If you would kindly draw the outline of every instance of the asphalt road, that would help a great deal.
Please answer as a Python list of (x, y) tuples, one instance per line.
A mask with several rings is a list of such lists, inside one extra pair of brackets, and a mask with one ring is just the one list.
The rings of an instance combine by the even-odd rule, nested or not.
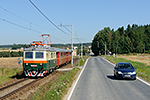
[(102, 58), (100, 57), (94, 57), (89, 59), (85, 68), (72, 94), (70, 100), (150, 100), (150, 86), (149, 86), (142, 82), (137, 79), (138, 80), (118, 80), (114, 78), (113, 74), (113, 70), (114, 66), (109, 63)]

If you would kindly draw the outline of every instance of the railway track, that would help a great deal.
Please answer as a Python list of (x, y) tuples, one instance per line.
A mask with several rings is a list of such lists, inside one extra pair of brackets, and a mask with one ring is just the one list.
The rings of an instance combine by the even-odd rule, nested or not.
[(1, 92), (10, 87), (20, 83), (28, 79), (22, 79), (20, 80), (15, 82), (8, 85), (4, 86), (0, 88), (0, 92)]
[(18, 99), (16, 100), (20, 99), (18, 100), (24, 99), (30, 94), (34, 93), (36, 90), (37, 89), (41, 86), (45, 84), (45, 83), (50, 81), (51, 80), (52, 80), (57, 77), (58, 73), (59, 72), (55, 71), (53, 73), (43, 78), (32, 79), (26, 78), (28, 79), (18, 81), (14, 83), (1, 88), (0, 89), (0, 100), (11, 100)]
[[(10, 84), (2, 87), (0, 87), (0, 100), (6, 100), (15, 99), (19, 99), (19, 100), (24, 98), (25, 99), (24, 97), (35, 92), (37, 88), (41, 86), (47, 82), (54, 80), (56, 77), (57, 79), (57, 76), (59, 72), (55, 71), (53, 72), (49, 75), (43, 78), (39, 78), (35, 79), (36, 78), (31, 79), (29, 78), (25, 78)], [(69, 64), (66, 65), (61, 67), (61, 68), (65, 68), (65, 67), (67, 68), (71, 65)], [(75, 59), (74, 62), (77, 62), (77, 59)]]
[(33, 80), (29, 79), (25, 78), (27, 79), (23, 79), (16, 82), (8, 85), (1, 88), (0, 89), (0, 100), (10, 99), (14, 99), (12, 98), (10, 97), (16, 93), (30, 84), (33, 84), (31, 83), (38, 80), (34, 79), (36, 80), (31, 79)]

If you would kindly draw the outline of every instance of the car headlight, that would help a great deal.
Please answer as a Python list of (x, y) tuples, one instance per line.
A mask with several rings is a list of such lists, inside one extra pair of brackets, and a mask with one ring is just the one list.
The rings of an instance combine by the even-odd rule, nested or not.
[(122, 72), (120, 71), (118, 71), (118, 74), (122, 74)]
[(134, 72), (131, 72), (131, 74), (136, 74), (135, 70)]

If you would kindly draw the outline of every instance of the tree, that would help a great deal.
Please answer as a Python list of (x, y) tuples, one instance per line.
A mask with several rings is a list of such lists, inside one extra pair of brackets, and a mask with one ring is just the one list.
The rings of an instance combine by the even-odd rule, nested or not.
[(103, 55), (105, 52), (105, 41), (107, 44), (107, 50), (109, 50), (114, 53), (124, 54), (129, 53), (142, 53), (145, 45), (145, 49), (148, 53), (150, 50), (150, 25), (139, 26), (135, 24), (132, 25), (132, 28), (129, 23), (126, 30), (125, 31), (123, 26), (118, 28), (115, 32), (113, 28), (112, 30), (108, 27), (106, 27), (98, 32), (94, 37), (94, 39), (92, 41), (92, 50), (96, 56), (97, 55), (99, 54), (99, 50)]

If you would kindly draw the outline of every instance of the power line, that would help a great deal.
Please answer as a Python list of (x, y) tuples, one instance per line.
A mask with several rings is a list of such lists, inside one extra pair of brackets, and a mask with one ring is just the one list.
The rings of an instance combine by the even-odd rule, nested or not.
[(74, 32), (79, 42), (81, 42), (76, 33), (77, 32)]
[(66, 43), (66, 42), (60, 39), (53, 36), (54, 39), (55, 37), (55, 39), (63, 42)]
[(5, 19), (0, 18), (0, 20), (1, 20), (14, 25), (25, 29), (33, 31), (38, 33), (42, 33), (41, 32), (34, 30), (30, 28), (28, 28), (26, 27), (15, 23), (7, 20)]
[[(0, 20), (2, 20), (3, 21), (14, 25), (25, 29), (30, 30), (37, 33), (43, 33), (38, 31), (37, 31), (26, 27), (15, 23), (7, 20), (5, 19), (0, 18)], [(60, 39), (53, 36), (54, 39), (61, 41), (65, 43), (66, 43), (66, 42)]]
[(34, 24), (34, 25), (44, 28), (45, 29), (47, 28), (40, 25), (33, 23), (32, 22), (25, 19), (11, 12), (0, 6), (0, 8), (9, 13), (25, 21), (29, 23), (30, 24)]
[[(5, 19), (0, 18), (0, 20), (2, 20), (3, 21), (11, 24), (19, 27), (24, 28), (24, 29), (33, 31), (37, 33), (43, 33), (32, 29), (30, 28), (32, 27), (29, 28), (15, 23), (7, 20)], [(9, 11), (6, 9), (0, 6), (0, 8), (9, 13), (25, 21), (31, 23), (29, 24), (33, 24), (37, 26), (41, 27), (40, 25), (33, 23), (32, 22), (25, 19), (15, 14), (10, 11)], [(65, 43), (66, 43), (66, 42), (60, 39), (53, 36), (54, 39), (61, 41)], [(60, 29), (62, 32), (67, 34), (68, 36), (69, 34)], [(54, 23), (53, 24), (57, 27)], [(43, 27), (43, 28), (47, 28), (45, 27)], [(46, 16), (45, 15), (45, 17), (46, 17)]]
[[(66, 26), (61, 24), (60, 26), (62, 26), (71, 33), (72, 33)], [(75, 34), (77, 38), (76, 39), (80, 42), (81, 42), (76, 33)]]
[(63, 25), (63, 27), (71, 33), (72, 33), (70, 30)]
[(47, 20), (59, 30), (65, 34), (69, 35), (71, 35), (67, 33), (62, 30), (49, 19), (37, 6), (30, 0), (29, 0), (34, 7), (44, 16)]

